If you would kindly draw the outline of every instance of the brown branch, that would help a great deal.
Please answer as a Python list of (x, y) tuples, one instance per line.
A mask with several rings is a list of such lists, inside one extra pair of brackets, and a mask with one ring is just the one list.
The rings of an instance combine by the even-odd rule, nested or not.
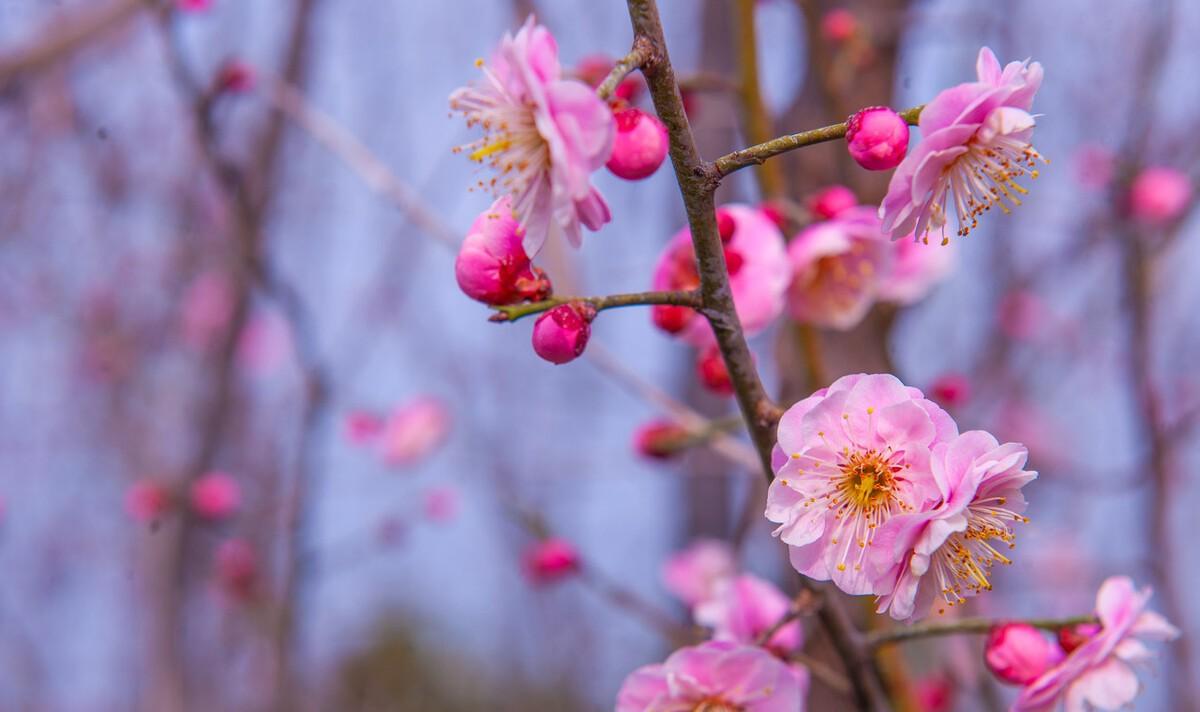
[(555, 297), (541, 301), (520, 304), (495, 306), (495, 312), (488, 320), (495, 322), (512, 322), (528, 316), (549, 310), (557, 306), (570, 303), (585, 303), (599, 311), (608, 309), (647, 305), (668, 305), (698, 308), (702, 306), (699, 292), (693, 291), (651, 291), (646, 292), (587, 297), (573, 297), (569, 296)]
[[(718, 179), (749, 166), (762, 164), (768, 159), (799, 148), (842, 138), (846, 135), (847, 124), (844, 122), (824, 127), (783, 136), (732, 152), (715, 160), (713, 164)], [(901, 110), (899, 114), (911, 125), (916, 125), (924, 105)]]
[(596, 89), (596, 93), (599, 98), (605, 100), (609, 99), (620, 83), (631, 73), (641, 68), (652, 57), (652, 49), (646, 42), (635, 42), (632, 50), (624, 57), (617, 61), (611, 71)]
[(671, 66), (656, 3), (652, 0), (627, 0), (636, 43), (647, 43), (653, 53), (643, 69), (656, 112), (667, 127), (670, 139), (670, 155), (684, 203), (700, 273), (701, 313), (709, 320), (733, 383), (738, 402), (757, 450), (766, 476), (771, 478), (770, 453), (774, 443), (774, 428), (780, 413), (765, 392), (750, 354), (734, 305), (721, 241), (716, 228), (714, 193), (717, 182), (711, 167), (702, 161), (696, 148)]
[(1098, 622), (1094, 615), (1086, 615), (1057, 619), (1031, 619), (1017, 620), (970, 618), (949, 622), (920, 624), (873, 632), (866, 637), (866, 644), (872, 650), (885, 645), (930, 637), (963, 634), (986, 634), (996, 626), (1008, 623), (1020, 623), (1047, 630), (1054, 631), (1064, 627)]

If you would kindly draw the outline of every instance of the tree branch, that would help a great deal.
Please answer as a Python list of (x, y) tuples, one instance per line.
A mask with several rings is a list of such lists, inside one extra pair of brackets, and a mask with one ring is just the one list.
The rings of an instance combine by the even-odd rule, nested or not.
[(609, 99), (620, 83), (632, 72), (643, 67), (650, 59), (653, 53), (653, 49), (647, 42), (639, 40), (634, 43), (633, 49), (624, 57), (616, 62), (614, 66), (607, 76), (596, 89), (597, 96), (604, 100)]
[(560, 305), (571, 303), (587, 303), (598, 311), (616, 308), (644, 305), (667, 305), (691, 307), (697, 309), (702, 306), (700, 295), (698, 291), (651, 291), (649, 292), (619, 294), (603, 296), (581, 297), (561, 296), (535, 302), (494, 307), (495, 312), (488, 320), (495, 322), (512, 322), (528, 316), (546, 311)]
[(980, 618), (970, 618), (944, 623), (928, 623), (873, 632), (866, 637), (867, 646), (873, 649), (889, 644), (930, 637), (961, 634), (986, 634), (995, 626), (1010, 623), (1019, 623), (1051, 631), (1066, 627), (1097, 622), (1096, 616), (1085, 615), (1058, 619), (995, 620)]
[[(768, 159), (793, 150), (807, 146), (843, 138), (847, 130), (847, 123), (841, 123), (772, 139), (731, 153), (716, 159), (713, 163), (717, 180), (743, 168), (764, 163)], [(898, 113), (911, 125), (916, 125), (924, 105), (902, 110)]]

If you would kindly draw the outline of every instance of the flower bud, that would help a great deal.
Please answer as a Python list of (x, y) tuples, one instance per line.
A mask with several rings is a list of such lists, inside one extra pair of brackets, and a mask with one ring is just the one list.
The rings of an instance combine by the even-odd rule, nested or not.
[(932, 385), (931, 391), (935, 399), (942, 405), (946, 407), (956, 407), (964, 405), (970, 397), (970, 383), (965, 375), (956, 373), (947, 373), (937, 378)]
[(259, 567), (258, 555), (250, 543), (241, 539), (230, 539), (221, 543), (215, 555), (215, 577), (220, 588), (233, 599), (247, 601), (255, 595), (258, 583)]
[(689, 431), (681, 426), (671, 421), (663, 420), (657, 420), (642, 424), (634, 434), (634, 445), (637, 452), (645, 457), (663, 460), (668, 459), (679, 453), (688, 446), (690, 435)]
[(254, 89), (256, 81), (256, 73), (252, 65), (235, 58), (224, 61), (218, 70), (213, 82), (213, 93), (245, 93)]
[(220, 519), (230, 516), (239, 508), (241, 500), (240, 485), (229, 475), (222, 472), (211, 472), (194, 481), (190, 493), (191, 507), (196, 514), (207, 519)]
[(985, 662), (989, 670), (1000, 680), (1015, 685), (1025, 685), (1035, 680), (1064, 657), (1062, 650), (1038, 629), (1023, 623), (1010, 623), (993, 627), (988, 636), (985, 646)]
[(859, 25), (857, 18), (849, 9), (839, 8), (828, 11), (821, 19), (820, 27), (822, 36), (827, 40), (834, 43), (841, 43), (850, 39), (857, 33)]
[(1129, 209), (1132, 216), (1142, 222), (1152, 225), (1160, 225), (1168, 223), (1182, 215), (1191, 199), (1192, 189), (1188, 175), (1169, 167), (1151, 167), (1143, 170), (1136, 176), (1129, 189)]
[(638, 180), (648, 177), (658, 169), (667, 155), (669, 143), (666, 127), (657, 117), (635, 108), (627, 108), (614, 113), (617, 129), (611, 155), (606, 165), (614, 175), (629, 180)]
[(595, 309), (584, 303), (562, 304), (540, 315), (533, 327), (532, 340), (533, 347), (538, 356), (555, 364), (563, 364), (573, 360), (583, 353), (590, 335), (590, 322), (595, 316)]
[(128, 488), (125, 498), (125, 510), (135, 522), (144, 523), (157, 519), (166, 513), (171, 507), (171, 493), (163, 484), (151, 479), (143, 479), (134, 483)]
[(212, 0), (177, 0), (176, 4), (179, 10), (185, 12), (202, 12), (211, 9), (212, 4)]
[(843, 185), (832, 185), (810, 196), (806, 202), (806, 206), (810, 213), (820, 219), (832, 219), (844, 211), (857, 205), (858, 201), (853, 191)]
[(459, 500), (458, 490), (451, 486), (437, 486), (426, 491), (424, 495), (423, 508), (425, 517), (431, 522), (447, 522), (453, 519), (458, 514)]
[(573, 545), (564, 539), (556, 538), (548, 538), (537, 542), (524, 554), (524, 569), (532, 583), (542, 585), (551, 583), (564, 579), (577, 572), (580, 566), (579, 557)]
[(346, 438), (354, 445), (361, 445), (371, 442), (384, 430), (384, 420), (379, 414), (366, 410), (357, 409), (347, 413), (344, 419), (344, 430)]
[(736, 222), (732, 214), (727, 210), (718, 208), (716, 212), (716, 217), (719, 235), (722, 243), (727, 243), (731, 241), (736, 230)]
[(450, 433), (452, 422), (452, 415), (448, 405), (438, 398), (430, 395), (420, 395), (394, 409), (382, 425), (377, 444), (380, 456), (387, 465), (394, 467), (405, 467), (415, 465), (430, 456), (444, 443)]
[(695, 311), (689, 307), (669, 305), (653, 305), (651, 312), (653, 323), (660, 329), (669, 334), (676, 334), (682, 332), (696, 315)]
[(721, 395), (729, 395), (734, 392), (733, 385), (721, 353), (716, 347), (709, 347), (702, 352), (697, 363), (697, 373), (702, 384), (711, 392)]
[(887, 107), (870, 107), (861, 110), (850, 117), (847, 122), (846, 140), (850, 154), (859, 165), (869, 170), (886, 170), (894, 168), (904, 159), (909, 141), (909, 127), (903, 118), (893, 110)]
[(1070, 653), (1100, 632), (1101, 626), (1094, 623), (1086, 623), (1060, 628), (1057, 633), (1057, 640), (1064, 653)]
[(509, 197), (505, 196), (494, 202), (490, 208), (476, 218), (463, 242), (455, 263), (455, 277), (462, 291), (471, 298), (489, 305), (510, 304), (524, 300), (541, 300), (550, 294), (550, 284), (541, 271), (533, 268), (522, 244), (526, 231), (514, 217)]

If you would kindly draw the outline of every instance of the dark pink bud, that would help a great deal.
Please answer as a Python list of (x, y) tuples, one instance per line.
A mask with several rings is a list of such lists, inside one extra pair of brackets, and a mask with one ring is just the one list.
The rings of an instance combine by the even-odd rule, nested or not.
[(673, 422), (664, 420), (658, 420), (646, 423), (639, 427), (634, 435), (634, 445), (637, 452), (646, 457), (654, 459), (669, 459), (677, 454), (687, 447), (690, 439), (690, 433), (683, 427)]
[(212, 0), (177, 0), (176, 5), (181, 11), (190, 12), (201, 12), (209, 10), (212, 5)]
[(199, 516), (210, 519), (220, 519), (230, 516), (239, 508), (241, 501), (240, 485), (229, 475), (222, 472), (211, 472), (196, 480), (191, 487), (190, 498), (192, 509)]
[(462, 244), (455, 263), (455, 277), (462, 291), (471, 298), (487, 304), (498, 305), (510, 304), (528, 299), (537, 300), (544, 299), (550, 292), (550, 283), (540, 271), (532, 267), (522, 244), (525, 231), (513, 214), (508, 196), (499, 199), (475, 220)]
[(731, 241), (736, 231), (736, 222), (733, 216), (729, 211), (719, 208), (716, 212), (717, 225), (720, 238), (723, 243), (727, 243)]
[(682, 332), (695, 315), (695, 311), (688, 307), (668, 305), (656, 305), (652, 307), (652, 319), (655, 326), (667, 333), (674, 334)]
[(534, 584), (542, 585), (560, 581), (576, 573), (580, 567), (579, 556), (573, 545), (568, 541), (558, 538), (549, 538), (536, 542), (524, 555), (524, 566), (526, 573)]
[(214, 80), (214, 92), (219, 93), (225, 92), (236, 93), (242, 93), (250, 91), (255, 87), (256, 79), (256, 72), (252, 66), (238, 59), (229, 59), (222, 64)]
[(786, 227), (787, 217), (785, 210), (777, 203), (773, 201), (765, 201), (758, 206), (761, 213), (782, 230)]
[(697, 373), (702, 384), (712, 392), (721, 395), (729, 395), (733, 393), (733, 385), (720, 351), (715, 347), (709, 347), (702, 352), (697, 363)]
[(964, 405), (970, 398), (970, 383), (965, 375), (956, 373), (948, 373), (941, 376), (934, 381), (931, 388), (932, 395), (945, 407), (958, 407)]
[(985, 646), (985, 662), (989, 670), (1000, 680), (1015, 685), (1025, 685), (1035, 680), (1065, 657), (1062, 650), (1038, 629), (1023, 623), (1011, 623), (993, 627), (988, 636)]
[(832, 219), (845, 211), (858, 205), (857, 198), (852, 190), (842, 185), (832, 185), (813, 194), (806, 200), (806, 206), (810, 213), (820, 219)]
[(911, 684), (912, 694), (917, 703), (917, 709), (921, 712), (950, 712), (953, 706), (955, 689), (953, 683), (946, 677), (939, 675), (915, 679)]
[(247, 541), (240, 539), (230, 539), (223, 542), (217, 550), (215, 560), (215, 574), (217, 582), (221, 589), (233, 599), (245, 601), (254, 597), (258, 586), (259, 566), (258, 556), (255, 550)]
[(727, 272), (731, 277), (737, 275), (744, 263), (744, 259), (741, 253), (726, 246), (723, 251), (726, 264)]
[(1171, 222), (1182, 215), (1191, 199), (1192, 191), (1191, 182), (1187, 175), (1178, 170), (1168, 167), (1150, 167), (1140, 172), (1131, 184), (1129, 191), (1129, 209), (1133, 217), (1147, 224), (1160, 225)]
[(131, 518), (140, 523), (150, 522), (163, 516), (171, 507), (171, 492), (166, 486), (152, 479), (143, 479), (134, 483), (128, 488), (125, 498), (125, 507), (128, 514)]
[(1100, 632), (1101, 625), (1093, 623), (1085, 623), (1061, 628), (1057, 632), (1057, 638), (1059, 645), (1066, 654), (1070, 653)]
[(858, 32), (859, 24), (857, 18), (850, 10), (839, 8), (827, 12), (821, 19), (821, 33), (824, 38), (833, 43), (841, 43), (850, 39)]
[(909, 128), (904, 119), (895, 111), (887, 107), (870, 107), (861, 110), (848, 119), (846, 137), (849, 153), (859, 165), (869, 170), (888, 170), (894, 168), (904, 159), (909, 140)]
[(657, 117), (635, 108), (627, 108), (614, 113), (617, 129), (611, 156), (606, 164), (610, 171), (619, 177), (629, 180), (638, 180), (648, 177), (658, 169), (668, 153), (668, 136), (666, 128)]
[(344, 430), (347, 438), (352, 444), (362, 445), (372, 441), (382, 432), (385, 422), (382, 416), (377, 413), (365, 410), (354, 410), (346, 414), (344, 422)]
[(541, 358), (556, 364), (563, 364), (573, 360), (583, 353), (590, 335), (590, 323), (595, 315), (595, 309), (584, 303), (574, 303), (557, 306), (539, 316), (533, 327), (532, 340), (534, 350)]

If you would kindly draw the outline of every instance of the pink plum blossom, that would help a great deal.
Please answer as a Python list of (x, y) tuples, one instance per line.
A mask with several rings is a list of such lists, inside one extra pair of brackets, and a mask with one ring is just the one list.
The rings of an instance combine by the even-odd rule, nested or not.
[(817, 218), (826, 220), (834, 218), (846, 210), (855, 207), (859, 204), (857, 197), (851, 189), (841, 185), (831, 185), (809, 196), (805, 203), (806, 209)]
[(701, 538), (667, 560), (662, 568), (662, 580), (667, 589), (688, 606), (694, 606), (713, 597), (724, 581), (733, 577), (737, 568), (734, 551), (729, 544), (721, 540)]
[(1169, 641), (1178, 637), (1181, 632), (1159, 614), (1145, 609), (1152, 592), (1148, 587), (1138, 591), (1129, 577), (1115, 576), (1104, 581), (1097, 595), (1096, 612), (1101, 629), (1089, 640), (1073, 650), (1060, 662), (1023, 689), (1011, 708), (1012, 712), (1049, 712), (1065, 701), (1067, 712), (1085, 712), (1089, 709), (1118, 710), (1131, 704), (1141, 687), (1133, 667), (1149, 661), (1155, 657), (1143, 641)]
[(525, 230), (517, 221), (512, 211), (510, 197), (502, 196), (476, 218), (468, 230), (455, 262), (455, 277), (460, 288), (468, 297), (490, 305), (510, 304), (524, 300), (541, 300), (549, 295), (551, 287), (543, 272), (532, 266), (523, 246)]
[(582, 355), (590, 337), (590, 324), (596, 315), (596, 309), (585, 303), (571, 303), (557, 306), (541, 314), (535, 322), (531, 335), (533, 349), (538, 356), (554, 364), (559, 365), (570, 362)]
[(877, 106), (863, 109), (852, 115), (847, 121), (846, 141), (848, 150), (852, 158), (862, 167), (868, 170), (889, 170), (896, 167), (904, 158), (908, 145), (910, 132), (907, 122), (899, 114), (889, 107)]
[(878, 550), (877, 531), (894, 517), (921, 509), (937, 495), (930, 471), (931, 450), (957, 436), (956, 424), (941, 408), (889, 374), (847, 375), (789, 408), (780, 420), (773, 460), (776, 476), (768, 490), (766, 518), (780, 526), (773, 533), (788, 546), (791, 563), (798, 572), (818, 580), (831, 580), (847, 594), (879, 593), (879, 583), (889, 577), (878, 572), (870, 560)]
[(193, 511), (200, 516), (209, 519), (221, 519), (229, 516), (237, 510), (241, 503), (241, 490), (236, 480), (227, 473), (214, 471), (206, 474), (195, 481), (190, 490), (190, 502)]
[(469, 127), (481, 127), (484, 137), (455, 150), (467, 152), (472, 161), (487, 165), (499, 175), (486, 185), (502, 195), (510, 195), (517, 219), (527, 229), (523, 242), (528, 256), (534, 256), (549, 236), (562, 234), (574, 247), (582, 244), (581, 225), (595, 231), (611, 219), (608, 205), (590, 182), (591, 173), (604, 166), (611, 152), (614, 138), (614, 123), (611, 109), (583, 82), (563, 78), (555, 38), (531, 16), (515, 35), (505, 34), (489, 68), (480, 63), (484, 79), (457, 90), (449, 97), (452, 110), (462, 113)]
[(1033, 681), (1062, 660), (1064, 654), (1061, 648), (1043, 632), (1025, 623), (1009, 623), (996, 626), (990, 631), (985, 644), (984, 660), (989, 670), (999, 679), (1010, 684), (1025, 685)]
[(880, 300), (902, 305), (910, 305), (922, 299), (950, 273), (956, 260), (957, 250), (956, 245), (932, 245), (921, 241), (903, 239), (892, 242), (891, 266), (881, 279), (877, 288)]
[(895, 237), (911, 234), (925, 242), (931, 232), (947, 243), (946, 227), (952, 209), (957, 217), (957, 235), (964, 236), (977, 226), (978, 216), (995, 206), (1006, 212), (1028, 191), (1016, 181), (1027, 175), (1036, 178), (1035, 161), (1042, 158), (1029, 142), (1036, 121), (1029, 111), (1044, 74), (1040, 63), (1013, 62), (1002, 68), (990, 48), (981, 48), (977, 62), (978, 81), (961, 84), (939, 93), (922, 111), (919, 122), (922, 139), (894, 172), (879, 212), (885, 232)]
[[(696, 622), (713, 630), (714, 639), (753, 644), (790, 611), (791, 601), (772, 583), (749, 574), (741, 574), (734, 578), (721, 580), (714, 595), (696, 606), (694, 612)], [(767, 643), (767, 647), (778, 654), (785, 655), (801, 647), (804, 635), (797, 620), (779, 629)]]
[[(762, 331), (781, 313), (789, 277), (783, 236), (776, 225), (758, 209), (746, 205), (732, 204), (721, 207), (720, 211), (729, 216), (733, 230), (725, 245), (725, 254), (731, 289), (739, 318), (746, 334), (753, 335)], [(674, 235), (659, 258), (651, 284), (655, 290), (685, 290), (697, 288), (700, 282), (689, 228), (685, 227)], [(695, 312), (689, 309), (683, 313), (688, 316), (678, 334), (684, 340), (696, 346), (707, 346), (716, 342), (706, 319), (696, 317)]]
[(141, 523), (149, 522), (159, 518), (169, 511), (172, 505), (172, 493), (164, 484), (152, 479), (142, 479), (131, 484), (125, 493), (125, 508), (128, 515), (135, 521)]
[(626, 678), (618, 694), (615, 712), (693, 712), (699, 710), (737, 710), (741, 712), (803, 712), (809, 683), (807, 670), (799, 666), (790, 666), (762, 648), (725, 641), (709, 641), (696, 646), (681, 648), (669, 656), (664, 663), (648, 665), (637, 669)]
[(449, 433), (451, 422), (450, 412), (442, 401), (432, 396), (419, 396), (394, 410), (385, 422), (378, 440), (379, 452), (385, 463), (394, 467), (411, 466), (432, 454), (445, 440)]
[[(936, 505), (900, 515), (881, 526), (876, 536), (880, 556), (873, 562), (888, 574), (877, 577), (875, 593), (880, 597), (877, 610), (897, 620), (913, 620), (924, 615), (939, 594), (947, 607), (961, 604), (970, 596), (991, 589), (989, 575), (994, 564), (1011, 562), (999, 549), (1009, 549), (1015, 539), (1011, 523), (1024, 520), (1025, 501), (1020, 489), (1038, 476), (1036, 472), (1023, 470), (1028, 454), (1024, 446), (1016, 443), (1001, 444), (991, 435), (982, 431), (972, 431), (933, 446), (928, 466), (937, 492)], [(922, 583), (927, 573), (933, 580)]]
[(650, 176), (657, 170), (667, 156), (669, 140), (666, 126), (655, 116), (635, 108), (627, 108), (614, 113), (617, 131), (611, 155), (606, 165), (614, 175), (627, 180), (639, 180)]
[(871, 209), (863, 206), (841, 211), (836, 218), (811, 225), (799, 233), (788, 245), (787, 252), (793, 271), (792, 281), (787, 293), (789, 314), (798, 321), (841, 330), (851, 329), (864, 317), (877, 296), (881, 278), (890, 269), (893, 249), (880, 230), (879, 220)]
[(524, 569), (531, 582), (541, 585), (557, 582), (572, 575), (578, 571), (581, 565), (579, 555), (573, 544), (563, 539), (553, 537), (537, 541), (524, 553)]
[(1182, 215), (1191, 199), (1192, 193), (1191, 181), (1185, 173), (1170, 167), (1156, 166), (1144, 169), (1135, 177), (1130, 187), (1128, 196), (1130, 213), (1138, 220), (1151, 225), (1162, 225), (1170, 222)]
[(458, 489), (452, 486), (445, 485), (433, 487), (425, 491), (423, 498), (423, 512), (428, 521), (439, 522), (446, 522), (452, 520), (458, 513), (460, 496)]

